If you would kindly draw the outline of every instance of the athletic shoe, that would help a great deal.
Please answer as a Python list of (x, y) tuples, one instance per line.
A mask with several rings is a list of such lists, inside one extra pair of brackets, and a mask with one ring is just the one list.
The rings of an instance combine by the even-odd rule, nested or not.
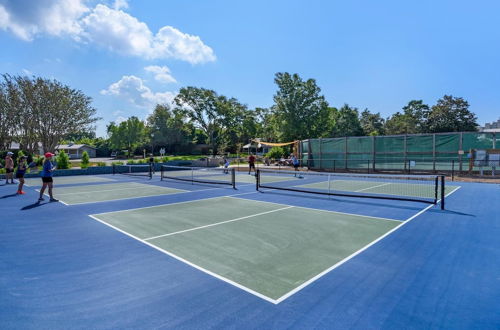
[(38, 200), (39, 202), (44, 201), (44, 198), (42, 197), (41, 196)]
[(18, 192), (23, 195), (26, 193), (23, 191)]
[(53, 202), (58, 202), (58, 200), (54, 198), (50, 198), (50, 200), (48, 201)]

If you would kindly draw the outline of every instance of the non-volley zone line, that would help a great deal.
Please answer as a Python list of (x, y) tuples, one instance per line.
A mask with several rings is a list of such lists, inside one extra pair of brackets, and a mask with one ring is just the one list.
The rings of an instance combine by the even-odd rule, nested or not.
[[(97, 220), (200, 270), (268, 301), (277, 304), (378, 241), (385, 235), (404, 224), (399, 221), (325, 211), (239, 198), (218, 197), (210, 199), (144, 208), (127, 211), (110, 212), (91, 216)], [(248, 271), (248, 262), (256, 266)], [(276, 267), (269, 269), (269, 262), (275, 263)], [(255, 209), (262, 211), (256, 213)]]

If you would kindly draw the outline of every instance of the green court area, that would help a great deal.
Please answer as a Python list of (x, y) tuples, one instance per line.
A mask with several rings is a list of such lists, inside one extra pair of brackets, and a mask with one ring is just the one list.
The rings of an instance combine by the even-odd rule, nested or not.
[[(407, 182), (403, 183), (392, 182), (374, 181), (339, 180), (331, 180), (295, 186), (298, 188), (302, 188), (313, 189), (327, 192), (328, 191), (364, 192), (362, 193), (404, 196), (428, 198), (433, 198), (435, 194), (435, 188), (432, 184), (432, 182), (424, 183), (418, 183), (412, 184)], [(456, 186), (451, 186), (447, 185), (445, 188), (445, 194), (447, 195), (459, 187)], [(440, 186), (438, 186), (438, 198), (440, 198)]]
[(317, 276), (331, 269), (338, 263), (365, 247), (402, 223), (396, 220), (340, 213), (230, 197), (220, 197), (208, 199), (93, 215), (92, 217), (160, 250), (196, 268), (274, 303), (278, 302), (299, 289)]
[(66, 187), (56, 188), (55, 193), (56, 197), (62, 202), (69, 205), (73, 204), (77, 204), (98, 202), (134, 198), (152, 196), (171, 194), (182, 192), (184, 192), (184, 190), (162, 187), (151, 185), (132, 182), (125, 183), (117, 183)]
[[(78, 176), (62, 176), (53, 178), (55, 185), (78, 184), (87, 183), (91, 183), (112, 182), (116, 180), (108, 178), (99, 176), (81, 175)], [(43, 184), (40, 176), (39, 178), (29, 178), (25, 179), (26, 185), (31, 186), (35, 186)]]

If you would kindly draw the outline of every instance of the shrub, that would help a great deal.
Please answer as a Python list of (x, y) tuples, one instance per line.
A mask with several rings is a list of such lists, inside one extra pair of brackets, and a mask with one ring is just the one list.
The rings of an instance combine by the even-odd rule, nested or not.
[(68, 169), (70, 168), (70, 164), (69, 157), (64, 151), (65, 150), (61, 150), (57, 156), (56, 155), (57, 167), (59, 169)]
[(84, 169), (88, 168), (89, 166), (89, 156), (87, 152), (85, 150), (82, 154), (81, 163), (81, 168)]
[(265, 156), (271, 159), (279, 159), (286, 156), (286, 152), (284, 148), (280, 147), (273, 147)]
[(124, 165), (124, 162), (120, 161), (116, 161), (112, 162), (112, 165)]
[(106, 163), (104, 162), (98, 162), (97, 161), (96, 166), (102, 166), (100, 167), (105, 166), (106, 166)]

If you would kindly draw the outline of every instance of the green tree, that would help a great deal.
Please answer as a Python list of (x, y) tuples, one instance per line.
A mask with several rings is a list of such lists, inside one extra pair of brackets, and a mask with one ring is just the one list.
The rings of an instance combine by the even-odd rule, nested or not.
[(450, 95), (444, 95), (443, 98), (439, 99), (436, 105), (432, 106), (431, 110), (428, 117), (427, 124), (430, 133), (443, 132), (477, 131), (477, 118), (475, 114), (469, 110), (469, 105), (467, 101), (460, 97), (454, 97)]
[(411, 131), (408, 124), (408, 117), (401, 113), (401, 112), (397, 112), (394, 114), (386, 120), (385, 125), (385, 133), (389, 135), (393, 135), (406, 134)]
[(147, 137), (148, 139), (146, 127), (143, 121), (139, 120), (137, 117), (133, 116), (124, 121), (118, 124), (110, 123), (107, 128), (109, 137), (110, 144), (113, 148), (118, 150), (127, 149), (129, 156), (134, 152), (136, 148), (148, 142)]
[(335, 122), (333, 131), (329, 134), (334, 137), (353, 136), (359, 136), (364, 134), (363, 129), (360, 123), (358, 109), (350, 106), (348, 104), (344, 104), (340, 109), (332, 114), (334, 122)]
[(424, 104), (422, 100), (411, 100), (406, 106), (402, 108), (406, 123), (406, 134), (424, 133), (428, 130), (426, 126), (430, 110), (428, 104)]
[(321, 90), (317, 85), (315, 79), (309, 79), (305, 82), (298, 74), (280, 73), (275, 74), (275, 82), (278, 86), (278, 90), (274, 96), (274, 104), (272, 108), (273, 120), (278, 140), (285, 141), (289, 141), (320, 137), (326, 134), (326, 130), (328, 121), (328, 104), (323, 95), (320, 95)]
[(16, 116), (15, 138), (21, 143), (21, 147), (31, 153), (37, 151), (39, 141), (45, 151), (53, 151), (62, 139), (70, 134), (83, 131), (90, 131), (94, 130), (93, 124), (100, 118), (95, 117), (96, 111), (91, 105), (92, 99), (81, 92), (54, 80), (45, 79), (40, 77), (36, 78), (3, 75), (4, 80), (3, 85), (7, 95), (7, 108)]
[(231, 131), (241, 118), (242, 112), (246, 107), (233, 98), (228, 98), (222, 95), (218, 95), (215, 91), (202, 88), (192, 87), (186, 87), (181, 89), (175, 99), (176, 105), (182, 108), (184, 113), (194, 125), (198, 129), (202, 130), (207, 137), (208, 143), (211, 145), (213, 154), (217, 154), (219, 148), (223, 149), (228, 143), (228, 139), (230, 139)]
[(65, 150), (60, 150), (60, 151), (56, 157), (57, 164), (57, 168), (60, 169), (69, 169), (70, 167), (70, 163), (69, 156), (63, 151)]
[(157, 105), (154, 111), (147, 119), (147, 124), (150, 134), (152, 140), (151, 143), (153, 146), (161, 146), (166, 148), (167, 152), (177, 152), (187, 147), (194, 140), (194, 128), (192, 124), (188, 122), (184, 111), (177, 109), (172, 110), (170, 106), (166, 105)]
[(82, 153), (81, 164), (81, 168), (84, 169), (88, 168), (89, 166), (89, 162), (90, 158), (86, 150)]
[(360, 122), (363, 129), (365, 135), (383, 135), (385, 131), (384, 128), (384, 120), (379, 113), (371, 113), (367, 108), (361, 113)]

